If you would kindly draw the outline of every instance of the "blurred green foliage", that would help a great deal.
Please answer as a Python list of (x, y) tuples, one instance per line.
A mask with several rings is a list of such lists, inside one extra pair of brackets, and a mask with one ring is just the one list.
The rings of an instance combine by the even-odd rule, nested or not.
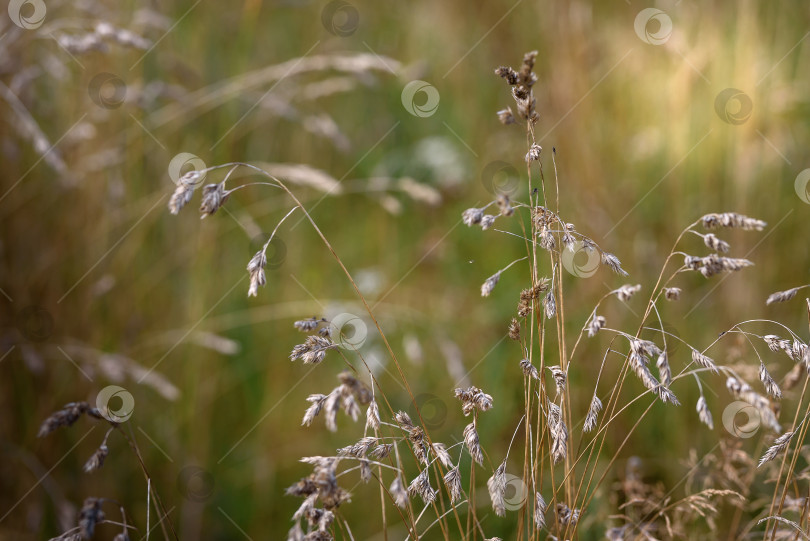
[[(807, 282), (806, 204), (794, 192), (794, 178), (806, 167), (810, 109), (807, 73), (810, 15), (804, 2), (660, 2), (673, 24), (672, 36), (661, 46), (644, 43), (633, 29), (641, 4), (568, 2), (351, 2), (359, 15), (357, 30), (344, 37), (331, 34), (320, 21), (326, 3), (252, 1), (229, 3), (162, 2), (149, 8), (166, 21), (142, 27), (155, 48), (69, 54), (50, 36), (5, 25), (9, 40), (0, 79), (22, 102), (74, 174), (68, 179), (41, 160), (7, 101), (2, 103), (1, 287), (4, 324), (0, 385), (2, 447), (0, 513), (0, 539), (40, 539), (60, 533), (59, 514), (89, 496), (116, 498), (144, 528), (147, 487), (125, 442), (113, 436), (105, 468), (87, 476), (80, 468), (104, 435), (85, 420), (42, 441), (35, 438), (40, 421), (67, 402), (94, 399), (101, 388), (113, 382), (95, 354), (65, 354), (80, 347), (123, 355), (164, 375), (181, 393), (173, 402), (129, 376), (118, 382), (132, 393), (137, 405), (130, 425), (181, 539), (238, 539), (242, 530), (253, 539), (281, 539), (299, 502), (283, 490), (310, 471), (298, 458), (329, 453), (360, 438), (362, 426), (341, 415), (336, 435), (317, 422), (310, 428), (299, 427), (309, 393), (328, 393), (343, 365), (336, 355), (313, 369), (286, 359), (301, 337), (291, 322), (327, 312), (364, 313), (349, 283), (312, 229), (295, 214), (279, 231), (287, 253), (256, 300), (246, 298), (245, 266), (260, 242), (252, 232), (269, 232), (289, 207), (277, 190), (259, 186), (235, 192), (224, 210), (200, 223), (191, 207), (172, 217), (165, 208), (174, 186), (166, 172), (173, 155), (191, 151), (209, 165), (238, 160), (309, 164), (358, 189), (325, 198), (316, 189), (296, 189), (345, 264), (362, 285), (417, 394), (436, 398), (436, 438), (453, 443), (465, 424), (451, 391), (458, 381), (448, 369), (448, 348), (457, 347), (469, 380), (494, 396), (496, 407), (481, 419), (481, 437), (493, 463), (500, 462), (519, 418), (521, 399), (520, 349), (501, 339), (529, 273), (519, 266), (505, 273), (491, 298), (479, 298), (480, 283), (526, 251), (520, 239), (458, 225), (462, 210), (491, 199), (480, 177), (488, 164), (501, 159), (521, 170), (527, 143), (520, 127), (499, 125), (494, 112), (512, 103), (507, 86), (492, 73), (499, 64), (517, 65), (527, 50), (538, 49), (536, 94), (545, 178), (553, 186), (552, 146), (556, 149), (561, 215), (622, 259), (632, 281), (650, 289), (677, 233), (705, 212), (739, 211), (768, 221), (767, 232), (725, 234), (736, 255), (754, 260), (755, 269), (709, 281), (690, 275), (677, 279), (685, 294), (679, 304), (666, 304), (662, 317), (680, 336), (703, 348), (737, 320), (772, 316), (798, 330), (807, 322), (800, 303), (765, 308), (768, 293)], [(717, 424), (713, 432), (698, 424), (691, 384), (677, 389), (683, 408), (658, 406), (635, 433), (595, 504), (599, 518), (587, 517), (581, 539), (598, 539), (608, 522), (610, 486), (631, 454), (643, 458), (647, 478), (673, 486), (683, 478), (690, 448), (704, 455), (726, 434), (718, 418), (728, 398), (718, 378), (708, 399)], [(327, 78), (310, 72), (237, 92), (211, 107), (197, 108), (156, 126), (162, 108), (187, 102), (194, 91), (294, 58), (343, 53), (379, 55), (401, 63), (401, 70), (360, 74), (353, 90), (296, 102), (298, 92)], [(45, 30), (78, 32), (101, 19), (122, 28), (136, 27), (148, 11), (136, 2), (79, 6), (49, 3)], [(597, 298), (624, 281), (602, 269), (589, 280), (566, 275), (565, 321), (570, 335), (581, 327)], [(348, 477), (356, 502), (341, 509), (358, 539), (381, 539), (377, 488)], [(580, 351), (570, 377), (578, 412), (587, 406), (605, 343), (589, 342)], [(442, 192), (437, 207), (364, 189), (377, 177), (411, 177)], [(401, 103), (402, 87), (414, 78), (433, 84), (441, 96), (437, 113), (421, 119), (408, 113)], [(386, 368), (378, 372), (390, 402), (406, 410), (409, 402), (369, 320), (365, 354)], [(125, 83), (128, 100), (113, 109), (98, 108), (87, 95), (91, 79), (98, 73), (113, 73)], [(716, 96), (727, 87), (741, 89), (754, 105), (749, 119), (735, 126), (716, 113)], [(302, 117), (328, 114), (350, 145), (346, 149), (303, 128)], [(631, 406), (607, 441), (606, 457), (616, 450), (646, 403)], [(29, 305), (43, 308), (54, 328), (39, 342), (22, 313)], [(643, 299), (609, 304), (603, 315), (617, 323), (643, 311)], [(199, 344), (201, 331), (239, 344), (231, 355)], [(191, 465), (209, 473), (214, 486), (189, 486), (181, 471)], [(513, 523), (491, 516), (485, 522), (490, 535), (514, 536)], [(299, 114), (287, 115), (273, 97), (292, 102)], [(406, 344), (420, 344), (421, 361), (406, 353)], [(686, 240), (696, 254), (705, 252), (698, 238)], [(516, 199), (527, 198), (524, 172)], [(481, 513), (490, 509), (482, 490)], [(390, 539), (405, 531), (392, 525)], [(676, 365), (689, 356), (681, 347)]]

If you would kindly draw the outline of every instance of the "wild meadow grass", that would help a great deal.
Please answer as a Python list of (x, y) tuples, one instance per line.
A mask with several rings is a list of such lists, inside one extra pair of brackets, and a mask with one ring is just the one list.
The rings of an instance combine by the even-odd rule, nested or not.
[(335, 6), (270, 6), (260, 2), (232, 8), (167, 4), (160, 7), (48, 4), (43, 26), (26, 29), (4, 19), (0, 81), (6, 170), (0, 202), (4, 261), (3, 399), (5, 403), (0, 538), (227, 539), (802, 539), (808, 532), (805, 435), (808, 313), (803, 225), (807, 206), (794, 188), (808, 131), (803, 98), (806, 18), (801, 6), (661, 6), (675, 30), (660, 44), (655, 23), (641, 32), (633, 26), (643, 6), (486, 5), (477, 17), (456, 17), (467, 5), (353, 6), (359, 20), (326, 18)]

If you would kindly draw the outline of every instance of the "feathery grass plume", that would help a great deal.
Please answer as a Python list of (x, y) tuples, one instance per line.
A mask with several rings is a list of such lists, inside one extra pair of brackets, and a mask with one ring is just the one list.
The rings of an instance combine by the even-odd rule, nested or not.
[(496, 199), (496, 203), (500, 210), (500, 215), (508, 217), (514, 215), (514, 209), (511, 205), (510, 199), (508, 195), (504, 194), (499, 194)]
[(444, 475), (443, 480), (450, 496), (451, 504), (454, 503), (460, 499), (462, 489), (461, 482), (461, 477), (457, 467), (453, 467)]
[(681, 292), (682, 292), (681, 288), (675, 287), (671, 287), (669, 288), (664, 288), (664, 295), (666, 300), (671, 301), (676, 301), (680, 299)]
[(408, 506), (408, 493), (405, 488), (400, 474), (398, 472), (396, 476), (389, 487), (389, 491), (393, 497), (396, 505), (404, 510)]
[(668, 388), (663, 385), (659, 385), (653, 389), (653, 390), (662, 402), (666, 403), (670, 403), (676, 406), (681, 405), (676, 395)]
[(665, 403), (669, 402), (675, 405), (680, 404), (675, 394), (665, 386), (660, 384), (648, 367), (649, 357), (656, 355), (660, 355), (662, 352), (654, 343), (646, 340), (632, 339), (630, 344), (631, 350), (628, 360), (632, 369), (642, 382), (646, 388), (652, 391)]
[(189, 171), (182, 176), (177, 182), (176, 188), (169, 201), (168, 206), (171, 214), (177, 215), (181, 209), (191, 201), (195, 188), (204, 178), (204, 173), (200, 171)]
[(303, 344), (296, 345), (289, 356), (291, 361), (302, 360), (304, 364), (318, 364), (323, 361), (327, 351), (331, 349), (335, 349), (339, 346), (329, 339), (316, 335), (310, 335)]
[(337, 454), (340, 456), (349, 456), (357, 458), (361, 458), (366, 456), (371, 448), (375, 446), (379, 440), (375, 437), (363, 437), (357, 442), (350, 446), (344, 447), (337, 450)]
[(510, 322), (508, 330), (508, 334), (509, 338), (515, 341), (520, 341), (520, 324), (517, 318), (512, 318)]
[(249, 274), (250, 284), (249, 286), (248, 297), (252, 296), (256, 298), (259, 286), (266, 286), (266, 279), (265, 268), (267, 264), (267, 259), (264, 250), (260, 250), (252, 257), (247, 265), (246, 269)]
[(294, 323), (294, 327), (301, 332), (311, 332), (318, 328), (319, 324), (328, 321), (324, 318), (319, 319), (314, 316), (308, 319), (295, 321)]
[(701, 219), (704, 229), (715, 229), (720, 227), (731, 228), (740, 228), (746, 230), (754, 230), (761, 231), (767, 226), (766, 222), (739, 214), (731, 212), (725, 213), (713, 213), (704, 215)]
[(512, 94), (517, 106), (518, 114), (521, 118), (535, 124), (539, 120), (539, 116), (535, 110), (536, 102), (531, 88), (537, 80), (536, 76), (532, 71), (537, 52), (533, 51), (524, 55), (523, 63), (520, 72), (517, 72), (510, 67), (502, 66), (496, 69), (495, 73), (504, 79), (512, 88)]
[(769, 400), (763, 396), (757, 393), (745, 382), (740, 380), (733, 376), (729, 376), (726, 382), (726, 386), (728, 390), (733, 396), (751, 404), (756, 409), (759, 414), (761, 422), (775, 432), (780, 432), (781, 428), (774, 412), (771, 408)]
[(416, 428), (412, 421), (410, 417), (405, 411), (399, 411), (394, 415), (394, 419), (400, 427), (406, 430), (411, 430)]
[(775, 439), (773, 445), (769, 447), (758, 463), (757, 467), (759, 468), (764, 464), (773, 460), (789, 446), (791, 440), (795, 433), (795, 431), (788, 431)]
[(753, 266), (753, 262), (746, 259), (722, 257), (715, 254), (710, 254), (709, 256), (703, 257), (691, 256), (687, 255), (684, 260), (684, 264), (688, 269), (700, 272), (704, 277), (708, 278), (722, 272), (735, 272), (747, 267)]
[[(807, 365), (807, 356), (808, 346), (800, 341), (795, 339), (792, 343), (790, 348), (786, 348), (786, 353), (790, 358), (796, 362), (803, 362)], [(806, 367), (810, 370), (810, 366)]]
[(370, 457), (377, 459), (382, 459), (387, 458), (390, 454), (394, 447), (393, 443), (388, 444), (380, 444), (370, 451)]
[(90, 497), (85, 499), (79, 517), (79, 526), (81, 535), (83, 539), (90, 539), (93, 537), (95, 530), (97, 524), (105, 519), (105, 515), (102, 508), (103, 498)]
[(341, 403), (341, 396), (339, 388), (334, 388), (327, 397), (324, 403), (325, 419), (326, 428), (331, 432), (337, 432), (337, 413), (339, 412)]
[(345, 370), (338, 374), (338, 378), (344, 387), (345, 385), (345, 391), (350, 393), (357, 398), (360, 403), (364, 405), (369, 404), (373, 398), (371, 391), (364, 383), (359, 380), (357, 380), (349, 370)]
[(793, 356), (793, 345), (791, 341), (786, 339), (783, 339), (777, 335), (770, 334), (762, 337), (771, 351), (776, 352), (782, 350), (793, 360), (795, 360)]
[(463, 223), (469, 227), (480, 224), (484, 216), (484, 209), (480, 208), (471, 208), (466, 210), (462, 214), (462, 219)]
[(542, 148), (539, 144), (533, 143), (530, 147), (525, 157), (525, 161), (528, 163), (535, 161), (539, 161), (540, 159)]
[(711, 429), (715, 428), (713, 427), (713, 419), (710, 410), (709, 410), (704, 396), (701, 395), (698, 400), (696, 406), (696, 410), (699, 416), (699, 420)]
[(782, 538), (796, 540), (800, 534), (803, 540), (807, 541), (810, 537), (803, 529), (801, 525), (796, 522), (779, 515), (770, 515), (757, 521), (756, 525), (758, 526), (771, 520), (773, 520), (788, 526), (793, 530), (781, 530), (778, 526), (774, 526), (771, 530), (766, 530), (766, 536), (770, 535), (774, 535), (777, 540)]
[(630, 300), (634, 294), (641, 290), (641, 284), (632, 285), (626, 284), (616, 290), (616, 294), (619, 300), (626, 302)]
[(672, 379), (671, 370), (670, 366), (668, 362), (668, 354), (664, 349), (659, 355), (657, 359), (656, 364), (661, 382), (664, 386), (668, 387), (671, 383)]
[(447, 468), (452, 468), (454, 465), (451, 457), (447, 449), (445, 444), (440, 442), (436, 442), (431, 444), (431, 449), (435, 457)]
[(770, 305), (774, 303), (779, 303), (788, 301), (794, 298), (799, 290), (802, 288), (797, 287), (788, 290), (775, 292), (768, 297), (766, 301), (766, 305)]
[(505, 501), (504, 501), (506, 486), (506, 476), (505, 472), (506, 462), (505, 459), (495, 470), (492, 475), (487, 481), (487, 487), (493, 509), (496, 515), (500, 517), (505, 516)]
[(572, 509), (562, 502), (557, 504), (556, 510), (558, 523), (564, 526), (572, 525), (571, 526), (576, 525), (579, 519), (580, 513), (580, 509)]
[(353, 421), (357, 421), (361, 411), (358, 405), (354, 395), (346, 386), (342, 385), (338, 387), (338, 395), (340, 398), (341, 406), (347, 414), (351, 417)]
[(106, 437), (105, 440), (89, 458), (83, 467), (84, 472), (89, 473), (99, 470), (103, 465), (105, 460), (109, 453), (108, 447), (106, 444)]
[(535, 379), (539, 379), (539, 373), (536, 367), (532, 365), (531, 361), (525, 358), (520, 361), (520, 366), (523, 372), (524, 376), (530, 377)]
[(418, 461), (426, 465), (430, 465), (428, 444), (423, 429), (413, 424), (409, 416), (404, 412), (400, 411), (395, 415), (395, 419), (401, 428), (408, 432), (407, 438), (411, 445), (414, 453)]
[(371, 480), (372, 476), (372, 471), (370, 465), (370, 461), (364, 458), (360, 460), (360, 476), (362, 481), (367, 484)]
[(531, 288), (522, 290), (520, 294), (520, 298), (517, 311), (519, 317), (525, 317), (532, 312), (534, 301), (539, 298), (541, 294), (547, 290), (549, 286), (549, 278), (541, 278), (536, 285)]
[(98, 409), (92, 407), (86, 402), (73, 402), (65, 405), (62, 409), (55, 412), (43, 421), (38, 432), (38, 437), (44, 437), (59, 428), (72, 426), (82, 415), (86, 414), (97, 419), (104, 419)]
[(606, 321), (605, 317), (598, 315), (594, 313), (594, 314), (588, 325), (588, 330), (587, 332), (589, 337), (592, 337), (596, 335), (598, 331), (602, 329), (606, 325)]
[(562, 394), (565, 390), (567, 378), (566, 374), (560, 366), (552, 366), (547, 368), (551, 373), (555, 383), (557, 395)]
[(730, 245), (726, 242), (717, 237), (712, 233), (708, 233), (710, 234), (703, 235), (704, 244), (709, 248), (718, 252), (725, 253), (729, 252)]
[(379, 409), (376, 400), (372, 399), (368, 407), (366, 414), (366, 427), (371, 429), (376, 432), (380, 428), (381, 424)]
[(710, 369), (715, 374), (719, 373), (718, 369), (716, 365), (713, 360), (699, 351), (693, 348), (692, 353), (692, 359), (695, 363), (704, 368)]
[(594, 394), (583, 425), (583, 432), (590, 432), (596, 427), (598, 420), (598, 415), (603, 406), (599, 398)]
[(481, 289), (481, 297), (488, 297), (491, 293), (497, 284), (500, 278), (501, 272), (499, 271), (491, 276), (482, 284)]
[(429, 469), (425, 468), (410, 484), (408, 487), (408, 494), (413, 495), (418, 494), (427, 506), (435, 500), (437, 493), (430, 485), (429, 474)]
[(495, 73), (506, 80), (509, 85), (516, 85), (519, 81), (519, 75), (515, 72), (513, 68), (505, 66), (501, 66), (495, 69)]
[(305, 412), (301, 425), (309, 427), (314, 419), (321, 411), (328, 397), (322, 394), (310, 394), (306, 400), (311, 403)]
[(554, 235), (547, 225), (543, 225), (537, 235), (540, 239), (539, 244), (542, 248), (550, 252), (555, 251), (556, 247), (556, 240)]
[(486, 214), (482, 218), (480, 224), (482, 230), (487, 230), (491, 228), (498, 216)]
[[(562, 242), (565, 247), (572, 253), (576, 253), (576, 239), (571, 233), (567, 232), (562, 235)], [(573, 224), (566, 224), (566, 227), (573, 227)]]
[(520, 73), (521, 82), (524, 87), (531, 87), (537, 80), (536, 75), (532, 72), (536, 58), (539, 52), (535, 50), (525, 53), (524, 55)]
[(337, 430), (337, 414), (341, 407), (356, 422), (361, 412), (359, 404), (369, 404), (372, 395), (368, 389), (346, 372), (342, 372), (338, 377), (343, 382), (327, 395), (317, 394), (310, 395), (307, 399), (311, 404), (305, 413), (302, 422), (302, 426), (310, 426), (315, 417), (323, 410), (325, 414), (325, 421), (327, 429), (333, 432)]
[(759, 375), (760, 379), (764, 386), (768, 394), (778, 400), (782, 398), (782, 392), (777, 384), (770, 375), (765, 366), (764, 363), (760, 362)]
[(553, 291), (549, 291), (542, 301), (545, 311), (545, 315), (547, 319), (553, 319), (556, 314), (556, 304), (555, 297)]
[(737, 492), (732, 490), (704, 489), (697, 493), (689, 495), (678, 504), (681, 509), (687, 509), (704, 518), (709, 518), (718, 514), (718, 503), (713, 502), (711, 498), (718, 497), (733, 497), (743, 502), (747, 499)]
[(469, 423), (465, 428), (463, 433), (465, 445), (467, 448), (473, 460), (480, 465), (483, 465), (483, 454), (480, 446), (479, 437), (474, 423)]
[(547, 505), (543, 497), (540, 492), (536, 492), (534, 511), (534, 521), (536, 529), (540, 529), (544, 528), (546, 524), (545, 517), (546, 509)]
[(654, 353), (657, 349), (653, 343), (644, 340), (632, 339), (630, 343), (631, 351), (628, 360), (634, 372), (648, 389), (653, 390), (659, 386), (659, 382), (652, 374), (648, 367), (649, 360), (648, 356)]
[(568, 432), (562, 416), (561, 407), (549, 401), (548, 406), (547, 423), (551, 439), (551, 447), (550, 452), (554, 465), (564, 460), (567, 453), (567, 446)]
[(454, 392), (456, 397), (462, 402), (462, 409), (466, 417), (476, 409), (483, 412), (492, 408), (493, 404), (493, 398), (474, 385), (466, 389), (457, 388)]
[(609, 252), (601, 251), (601, 262), (606, 265), (614, 272), (622, 276), (628, 276), (628, 273), (621, 267), (621, 263), (617, 256)]
[(331, 510), (350, 500), (352, 495), (337, 485), (336, 469), (341, 458), (331, 457), (314, 456), (301, 458), (301, 462), (313, 465), (313, 472), (307, 477), (287, 489), (286, 494), (305, 497), (316, 493), (325, 509)]
[(223, 183), (213, 184), (209, 184), (203, 187), (202, 194), (203, 196), (200, 208), (201, 215), (201, 219), (213, 214), (227, 201), (231, 192), (224, 189), (224, 181)]
[(497, 114), (499, 120), (502, 124), (507, 125), (514, 124), (516, 121), (510, 106), (505, 109), (499, 110)]

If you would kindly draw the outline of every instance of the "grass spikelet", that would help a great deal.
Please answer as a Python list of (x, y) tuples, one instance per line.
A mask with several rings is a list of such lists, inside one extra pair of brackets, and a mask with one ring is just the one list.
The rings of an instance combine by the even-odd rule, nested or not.
[(619, 300), (626, 302), (631, 299), (633, 295), (641, 290), (641, 284), (631, 285), (627, 284), (622, 286), (616, 290), (616, 294)]
[(596, 427), (598, 420), (598, 415), (602, 408), (602, 403), (595, 393), (592, 398), (591, 403), (584, 422), (583, 428), (583, 432), (590, 432)]
[(704, 215), (701, 219), (704, 228), (709, 229), (714, 229), (722, 227), (727, 228), (738, 228), (746, 230), (754, 230), (761, 231), (767, 226), (766, 222), (736, 213), (730, 212), (724, 213), (714, 213)]
[(778, 400), (782, 398), (782, 393), (779, 387), (770, 374), (764, 364), (760, 361), (759, 374), (760, 379), (769, 395)]
[(429, 470), (426, 468), (420, 472), (420, 473), (410, 484), (408, 488), (408, 492), (411, 496), (415, 495), (419, 495), (425, 504), (428, 505), (434, 501), (437, 493), (430, 485), (429, 474)]
[(481, 297), (488, 297), (491, 293), (499, 281), (501, 272), (500, 271), (489, 277), (482, 285), (481, 288)]
[(547, 420), (549, 432), (552, 442), (550, 452), (554, 464), (557, 464), (565, 459), (567, 452), (568, 440), (568, 431), (562, 416), (562, 412), (560, 407), (553, 403), (549, 403)]
[(534, 512), (533, 516), (536, 529), (541, 529), (546, 526), (546, 522), (545, 518), (546, 510), (547, 505), (543, 497), (540, 492), (536, 492), (535, 499)]
[(389, 487), (389, 491), (393, 497), (396, 505), (404, 510), (408, 504), (408, 494), (402, 481), (401, 475), (397, 474)]
[(772, 461), (788, 447), (792, 438), (796, 432), (792, 431), (789, 431), (776, 438), (772, 446), (768, 448), (764, 455), (760, 459), (757, 466), (758, 468), (768, 462)]
[(506, 487), (506, 476), (505, 472), (506, 462), (505, 459), (496, 469), (491, 477), (487, 481), (487, 487), (493, 510), (497, 516), (502, 517), (505, 515), (505, 503), (504, 499)]
[(718, 369), (716, 365), (713, 360), (699, 351), (693, 348), (692, 353), (692, 360), (701, 367), (710, 369), (714, 373), (718, 373)]
[(696, 410), (698, 414), (700, 421), (706, 425), (710, 429), (714, 428), (712, 415), (703, 396), (700, 396), (697, 402), (696, 406)]
[(595, 336), (606, 324), (606, 318), (602, 316), (595, 314), (595, 312), (588, 325), (588, 329), (587, 333), (589, 337)]
[(465, 445), (474, 461), (483, 466), (483, 454), (480, 445), (479, 437), (474, 423), (469, 423), (465, 428), (463, 433)]
[(461, 491), (462, 491), (461, 478), (458, 468), (454, 467), (447, 472), (443, 477), (443, 481), (450, 497), (451, 503), (455, 503), (460, 499)]
[(766, 305), (770, 305), (776, 303), (786, 302), (794, 298), (798, 292), (802, 288), (797, 287), (783, 291), (780, 291), (773, 293), (768, 297), (766, 301)]

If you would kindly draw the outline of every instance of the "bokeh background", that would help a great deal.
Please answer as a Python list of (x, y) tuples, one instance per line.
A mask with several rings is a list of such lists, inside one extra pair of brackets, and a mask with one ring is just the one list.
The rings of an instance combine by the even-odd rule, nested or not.
[[(493, 185), (517, 189), (513, 198), (526, 200), (525, 135), (520, 127), (499, 125), (495, 112), (513, 102), (493, 67), (519, 64), (524, 52), (538, 49), (536, 94), (545, 177), (553, 180), (551, 149), (555, 146), (562, 216), (621, 258), (630, 275), (626, 281), (604, 269), (587, 279), (567, 274), (566, 325), (575, 334), (599, 296), (627, 281), (651, 288), (677, 233), (704, 213), (733, 210), (768, 221), (766, 232), (726, 233), (735, 255), (753, 260), (756, 267), (727, 278), (682, 277), (683, 300), (665, 306), (661, 317), (678, 335), (703, 348), (736, 321), (768, 316), (806, 333), (803, 302), (766, 308), (768, 293), (808, 282), (806, 181), (810, 122), (810, 10), (805, 2), (518, 2), (265, 2), (48, 2), (43, 20), (35, 17), (43, 4), (13, 2), (0, 17), (0, 179), (0, 274), (2, 329), (0, 336), (0, 539), (45, 539), (71, 526), (85, 496), (102, 496), (121, 501), (144, 533), (147, 486), (127, 444), (113, 433), (104, 469), (87, 475), (80, 468), (103, 438), (104, 428), (85, 419), (42, 440), (36, 437), (40, 421), (67, 402), (95, 399), (101, 389), (114, 383), (131, 392), (136, 406), (129, 424), (181, 539), (282, 539), (299, 502), (283, 490), (310, 471), (298, 458), (329, 453), (358, 439), (363, 428), (341, 414), (338, 433), (299, 425), (310, 393), (328, 393), (343, 365), (336, 355), (312, 369), (286, 358), (302, 337), (291, 325), (297, 318), (358, 314), (369, 330), (363, 347), (393, 404), (410, 407), (383, 347), (345, 276), (309, 225), (295, 214), (281, 227), (265, 289), (248, 300), (245, 265), (291, 204), (277, 190), (259, 185), (233, 193), (224, 210), (200, 222), (193, 202), (176, 217), (166, 209), (174, 185), (167, 168), (177, 154), (192, 153), (208, 166), (231, 161), (262, 162), (283, 171), (369, 299), (439, 440), (458, 441), (465, 423), (451, 390), (462, 383), (479, 385), (495, 397), (496, 407), (481, 420), (481, 437), (492, 460), (499, 463), (518, 420), (521, 396), (520, 349), (503, 339), (519, 290), (529, 279), (524, 266), (506, 272), (491, 298), (480, 298), (483, 279), (526, 252), (520, 239), (459, 225), (462, 210), (491, 200)], [(583, 539), (598, 539), (610, 523), (611, 487), (631, 455), (642, 459), (647, 479), (678, 489), (691, 449), (700, 457), (729, 435), (718, 420), (729, 398), (720, 379), (705, 379), (715, 430), (697, 423), (694, 385), (676, 386), (683, 408), (656, 407), (625, 448), (581, 533)], [(356, 502), (343, 508), (357, 539), (382, 539), (376, 488), (350, 481)], [(586, 408), (605, 343), (594, 341), (581, 348), (570, 375), (574, 403)], [(644, 299), (609, 304), (604, 312), (611, 324), (631, 331)], [(643, 405), (629, 410), (605, 445), (617, 448)], [(757, 359), (733, 342), (717, 358), (736, 355), (755, 370)], [(507, 539), (515, 525), (492, 515), (484, 524)], [(431, 86), (407, 100), (402, 91), (413, 80)], [(771, 372), (781, 377), (792, 367), (774, 355)], [(700, 255), (706, 251), (696, 236), (684, 244)], [(479, 492), (481, 513), (490, 509), (485, 491)], [(754, 455), (756, 439), (737, 442)], [(393, 525), (390, 538), (404, 537), (403, 529)], [(518, 231), (516, 219), (501, 226)]]

